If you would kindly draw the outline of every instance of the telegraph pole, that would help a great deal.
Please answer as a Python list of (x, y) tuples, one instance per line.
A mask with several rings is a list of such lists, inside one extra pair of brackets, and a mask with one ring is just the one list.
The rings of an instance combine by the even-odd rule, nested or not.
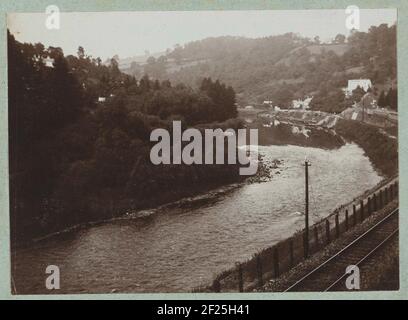
[(309, 253), (309, 190), (308, 171), (308, 167), (311, 166), (310, 162), (306, 159), (304, 164), (305, 170), (305, 228), (304, 249), (304, 254), (305, 258), (307, 258)]

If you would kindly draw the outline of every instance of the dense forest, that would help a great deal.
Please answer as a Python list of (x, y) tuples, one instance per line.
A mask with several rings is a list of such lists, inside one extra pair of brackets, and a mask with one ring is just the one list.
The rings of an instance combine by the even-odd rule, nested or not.
[(274, 104), (283, 107), (288, 106), (292, 100), (313, 96), (312, 108), (330, 112), (341, 112), (356, 99), (346, 100), (341, 89), (347, 86), (348, 79), (369, 78), (375, 86), (377, 99), (381, 94), (387, 95), (390, 87), (395, 84), (396, 74), (396, 26), (381, 25), (373, 26), (366, 32), (352, 31), (348, 38), (340, 34), (335, 37), (331, 43), (321, 43), (318, 37), (312, 39), (301, 37), (293, 33), (256, 39), (251, 39), (240, 37), (227, 37), (209, 38), (189, 43), (183, 46), (177, 46), (159, 58), (150, 57), (144, 66), (134, 63), (125, 71), (130, 74), (139, 74), (144, 70), (157, 79), (169, 79), (173, 82), (194, 83), (199, 86), (201, 79), (205, 77), (217, 78), (234, 88), (237, 94), (237, 100), (240, 105), (253, 104), (260, 104), (265, 100), (272, 100)]
[(112, 59), (108, 65), (101, 63), (101, 59), (88, 56), (83, 48), (79, 46), (77, 56), (64, 56), (62, 49), (53, 47), (45, 48), (41, 43), (31, 44), (19, 42), (8, 32), (10, 194), (12, 235), (15, 240), (24, 240), (86, 221), (103, 219), (122, 214), (127, 210), (143, 208), (169, 201), (198, 192), (211, 187), (240, 179), (237, 166), (227, 165), (177, 165), (155, 166), (150, 162), (149, 154), (151, 149), (150, 134), (154, 128), (171, 128), (172, 120), (181, 120), (184, 127), (236, 129), (242, 125), (236, 118), (235, 94), (233, 89), (216, 80), (206, 77), (196, 89), (180, 84), (174, 86), (168, 81), (151, 80), (147, 75), (137, 79), (120, 71), (116, 60)]

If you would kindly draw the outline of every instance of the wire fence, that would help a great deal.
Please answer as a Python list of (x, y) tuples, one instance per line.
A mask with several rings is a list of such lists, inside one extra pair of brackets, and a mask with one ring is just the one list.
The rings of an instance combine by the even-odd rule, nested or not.
[[(250, 291), (259, 286), (263, 285), (266, 279), (278, 278), (282, 273), (286, 272), (307, 258), (306, 253), (312, 254), (317, 252), (329, 244), (351, 228), (360, 223), (370, 216), (374, 212), (382, 209), (390, 202), (398, 197), (398, 179), (394, 179), (379, 187), (374, 191), (367, 193), (346, 205), (342, 206), (341, 210), (336, 210), (327, 217), (309, 227), (309, 240), (306, 239), (304, 229), (296, 233), (291, 237), (280, 242), (255, 254), (252, 258), (245, 262), (241, 263), (236, 263), (235, 267), (225, 271), (216, 276), (212, 284), (193, 289), (193, 292), (239, 292)], [(306, 250), (306, 243), (308, 243), (308, 250)]]

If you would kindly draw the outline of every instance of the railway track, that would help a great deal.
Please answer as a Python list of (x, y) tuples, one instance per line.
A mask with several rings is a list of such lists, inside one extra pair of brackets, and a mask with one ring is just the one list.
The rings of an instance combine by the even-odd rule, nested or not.
[(345, 281), (348, 274), (345, 273), (347, 266), (352, 265), (356, 265), (360, 267), (367, 263), (371, 257), (393, 239), (398, 236), (398, 207), (364, 233), (337, 253), (308, 273), (285, 290), (285, 292), (302, 292), (309, 291), (318, 292), (347, 290), (345, 287)]

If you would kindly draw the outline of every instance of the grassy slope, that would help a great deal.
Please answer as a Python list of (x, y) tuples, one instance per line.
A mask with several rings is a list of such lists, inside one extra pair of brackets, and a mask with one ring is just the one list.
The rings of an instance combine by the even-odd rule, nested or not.
[(339, 120), (336, 126), (336, 131), (346, 139), (354, 142), (364, 149), (367, 155), (373, 163), (375, 167), (381, 171), (385, 175), (392, 175), (398, 172), (398, 141), (390, 138), (379, 132), (378, 128), (359, 122), (344, 120)]

